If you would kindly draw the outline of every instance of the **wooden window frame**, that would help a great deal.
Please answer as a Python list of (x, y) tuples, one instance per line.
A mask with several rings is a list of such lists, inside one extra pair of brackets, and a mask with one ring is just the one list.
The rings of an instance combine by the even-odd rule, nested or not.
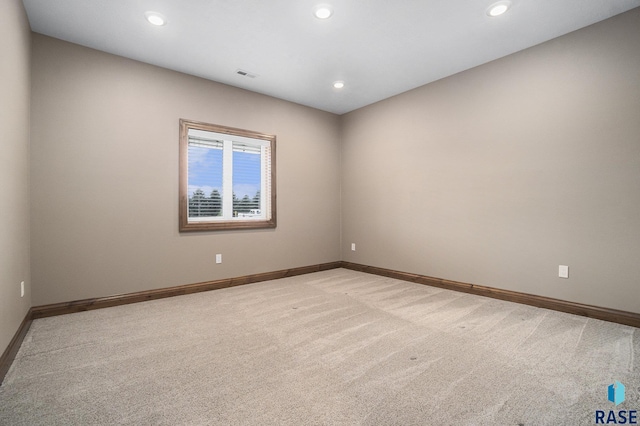
[[(276, 136), (248, 130), (201, 122), (184, 119), (180, 119), (179, 124), (179, 232), (200, 231), (233, 230), (254, 229), (275, 228), (277, 223), (276, 216)], [(268, 174), (268, 178), (267, 189), (268, 207), (265, 212), (265, 219), (250, 219), (234, 218), (230, 220), (221, 219), (206, 221), (207, 220), (190, 221), (188, 214), (189, 197), (188, 190), (188, 163), (189, 129), (213, 132), (215, 133), (229, 135), (231, 140), (235, 136), (260, 140), (268, 142), (270, 152)]]

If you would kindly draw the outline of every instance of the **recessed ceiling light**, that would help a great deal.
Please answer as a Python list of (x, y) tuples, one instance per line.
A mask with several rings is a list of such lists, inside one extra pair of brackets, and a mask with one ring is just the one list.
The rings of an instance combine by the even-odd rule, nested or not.
[(161, 26), (165, 25), (167, 21), (165, 17), (161, 14), (157, 12), (149, 11), (145, 13), (145, 16), (148, 22), (152, 24), (157, 26)]
[(505, 13), (509, 8), (511, 4), (509, 1), (501, 1), (499, 2), (494, 4), (490, 6), (487, 10), (487, 15), (494, 17), (499, 16)]
[(346, 84), (342, 81), (337, 81), (333, 83), (333, 87), (337, 89), (342, 89), (345, 85)]
[(331, 6), (325, 4), (321, 4), (314, 7), (313, 12), (315, 17), (319, 19), (326, 19), (330, 17), (333, 13)]

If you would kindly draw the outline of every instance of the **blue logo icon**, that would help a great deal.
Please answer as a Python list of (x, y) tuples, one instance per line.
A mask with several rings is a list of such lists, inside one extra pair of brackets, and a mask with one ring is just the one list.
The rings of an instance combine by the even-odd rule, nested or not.
[(613, 403), (617, 406), (622, 403), (625, 399), (625, 386), (621, 383), (619, 381), (615, 381), (615, 383), (608, 386), (608, 400)]
[[(616, 410), (618, 411), (610, 410), (605, 411), (603, 410), (595, 410), (595, 424), (627, 424), (638, 425), (638, 410)], [(616, 407), (620, 404), (625, 401), (625, 386), (617, 380), (614, 383), (608, 386), (608, 400), (616, 405)]]

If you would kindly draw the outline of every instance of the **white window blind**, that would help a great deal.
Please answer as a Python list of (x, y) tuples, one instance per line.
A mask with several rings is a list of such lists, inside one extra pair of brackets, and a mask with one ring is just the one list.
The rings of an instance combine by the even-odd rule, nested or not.
[(268, 220), (271, 211), (269, 191), (271, 187), (271, 153), (269, 141), (194, 129), (189, 129), (188, 138), (188, 222), (240, 220)]

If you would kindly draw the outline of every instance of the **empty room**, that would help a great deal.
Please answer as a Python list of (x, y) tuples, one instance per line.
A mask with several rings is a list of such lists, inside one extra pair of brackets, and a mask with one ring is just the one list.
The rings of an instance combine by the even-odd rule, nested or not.
[(640, 0), (452, 0), (448, 1), (178, 0), (1, 0), (0, 5), (0, 220), (0, 425), (556, 425), (637, 424), (640, 407)]

